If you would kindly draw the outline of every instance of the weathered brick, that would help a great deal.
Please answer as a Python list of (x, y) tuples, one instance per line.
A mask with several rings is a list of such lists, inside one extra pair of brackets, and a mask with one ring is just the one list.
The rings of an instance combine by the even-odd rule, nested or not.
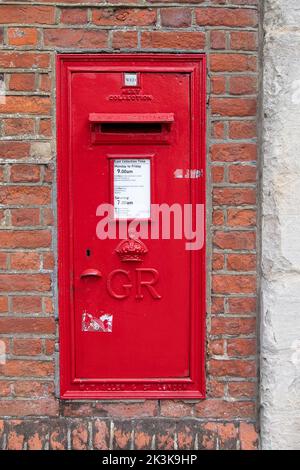
[(65, 9), (61, 10), (60, 22), (63, 24), (85, 24), (87, 21), (87, 11), (86, 9), (74, 8), (71, 9), (69, 8)]
[(212, 291), (215, 293), (227, 294), (246, 293), (255, 293), (256, 289), (256, 277), (248, 275), (212, 275)]
[(220, 317), (216, 317), (212, 319), (211, 332), (212, 335), (247, 335), (255, 333), (255, 328), (256, 322), (254, 318), (234, 318), (230, 317), (228, 318)]
[(213, 144), (211, 147), (211, 155), (212, 161), (228, 162), (243, 161), (251, 161), (256, 160), (257, 156), (257, 148), (256, 144), (248, 143), (250, 144), (228, 143), (222, 144)]
[(240, 432), (241, 450), (257, 450), (259, 442), (259, 438), (257, 433), (253, 424), (243, 423), (244, 422), (240, 423)]
[(107, 450), (109, 447), (109, 422), (102, 420), (97, 419), (93, 424), (93, 445), (94, 449), (101, 450)]
[(32, 46), (37, 45), (38, 41), (38, 30), (35, 28), (25, 28), (17, 27), (15, 28), (8, 28), (7, 35), (8, 39), (8, 43), (9, 45), (20, 46)]
[(155, 31), (151, 32), (142, 32), (142, 47), (146, 49), (149, 48), (165, 49), (170, 48), (177, 50), (178, 49), (184, 49), (189, 48), (203, 50), (205, 43), (205, 34), (201, 32), (170, 32)]
[(256, 10), (243, 10), (224, 8), (200, 8), (196, 10), (196, 20), (198, 25), (203, 26), (215, 26), (238, 27), (252, 27), (256, 26), (258, 21), (257, 14)]
[(137, 47), (138, 38), (137, 33), (138, 32), (132, 31), (114, 31), (113, 34), (112, 46), (116, 49), (129, 48), (133, 48)]
[(162, 26), (178, 28), (187, 27), (191, 26), (192, 17), (191, 13), (191, 9), (185, 8), (181, 8), (175, 7), (177, 8), (161, 8), (161, 22)]
[(55, 332), (55, 323), (53, 318), (35, 318), (37, 317), (30, 318), (26, 318), (18, 317), (14, 318), (0, 317), (0, 321), (1, 331), (7, 334), (12, 333), (17, 333), (52, 334)]
[(50, 25), (55, 23), (55, 8), (52, 6), (40, 6), (18, 5), (0, 5), (0, 23), (5, 24), (17, 23), (21, 24), (24, 23), (25, 19), (27, 24), (46, 24)]
[(106, 47), (107, 43), (108, 35), (107, 31), (77, 29), (69, 28), (56, 28), (52, 29), (44, 29), (44, 41), (46, 46), (60, 47), (67, 48), (72, 48), (76, 44), (76, 48), (91, 48)]
[(87, 450), (88, 448), (89, 433), (87, 425), (85, 422), (79, 422), (72, 426), (71, 439), (71, 445), (73, 450)]
[(115, 8), (103, 8), (99, 9), (92, 9), (92, 22), (97, 25), (108, 26), (146, 26), (153, 25), (156, 21), (156, 10), (147, 8), (139, 9)]

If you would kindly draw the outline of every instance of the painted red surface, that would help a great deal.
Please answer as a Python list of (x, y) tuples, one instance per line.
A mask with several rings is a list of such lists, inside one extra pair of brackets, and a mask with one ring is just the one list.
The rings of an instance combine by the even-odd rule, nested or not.
[[(112, 202), (113, 186), (112, 170), (114, 159), (151, 159), (151, 202), (159, 204), (205, 204), (205, 56), (183, 54), (99, 55), (59, 55), (58, 60), (58, 160), (60, 343), (61, 398), (204, 398), (205, 250), (189, 251), (185, 249), (186, 239), (156, 239), (142, 240), (144, 247), (135, 246), (138, 260), (128, 260), (128, 245), (120, 247), (120, 240), (100, 240), (95, 233), (99, 218), (96, 214), (99, 204)], [(192, 169), (202, 170), (204, 176), (197, 179), (173, 177), (177, 169)], [(135, 89), (124, 87), (124, 72), (138, 72), (138, 85)], [(120, 127), (120, 123), (137, 123), (147, 126), (140, 128)], [(105, 122), (118, 123), (104, 131), (100, 124)], [(105, 315), (112, 316), (111, 332)], [(151, 123), (160, 123), (162, 129), (151, 128)], [(129, 94), (148, 97), (130, 99)], [(91, 318), (96, 319), (96, 326), (91, 325)], [(83, 328), (83, 315), (88, 326)]]

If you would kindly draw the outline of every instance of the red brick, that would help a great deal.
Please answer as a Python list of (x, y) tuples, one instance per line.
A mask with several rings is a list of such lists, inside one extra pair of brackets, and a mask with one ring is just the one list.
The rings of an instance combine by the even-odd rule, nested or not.
[[(7, 397), (11, 396), (11, 394), (12, 382), (8, 381), (5, 381), (1, 380), (0, 383), (0, 397)], [(0, 440), (1, 438), (1, 421), (0, 423)]]
[(30, 144), (26, 142), (10, 141), (3, 141), (1, 142), (0, 143), (0, 159), (20, 159), (28, 157), (29, 154)]
[(53, 334), (55, 331), (55, 323), (53, 318), (24, 318), (20, 317), (14, 318), (0, 317), (0, 331), (7, 334), (10, 333), (24, 333)]
[(40, 219), (40, 210), (37, 208), (29, 208), (25, 209), (11, 209), (12, 221), (12, 225), (15, 226), (32, 226), (39, 225)]
[(211, 48), (214, 49), (226, 49), (226, 33), (223, 31), (217, 31), (215, 30), (210, 32), (210, 38)]
[(224, 225), (225, 221), (224, 214), (222, 210), (221, 210), (218, 209), (213, 211), (212, 221), (213, 225), (218, 225), (216, 226)]
[(19, 204), (22, 205), (38, 205), (49, 204), (51, 201), (51, 189), (47, 187), (37, 186), (7, 186), (0, 188), (0, 204), (15, 205)]
[(214, 297), (214, 295), (211, 299), (211, 312), (212, 314), (223, 313), (224, 311), (224, 297)]
[(160, 411), (161, 416), (176, 418), (180, 418), (193, 415), (192, 414), (193, 407), (192, 404), (184, 403), (180, 401), (170, 400), (162, 400), (161, 403), (161, 413)]
[(103, 8), (99, 9), (92, 9), (92, 22), (97, 25), (106, 26), (146, 26), (153, 25), (156, 21), (156, 10), (147, 8), (148, 9), (137, 9), (133, 8), (129, 9), (123, 8)]
[(211, 355), (224, 355), (225, 350), (224, 345), (224, 340), (210, 340), (208, 346), (208, 353)]
[(224, 397), (225, 393), (225, 385), (223, 382), (219, 382), (216, 380), (210, 378), (208, 382), (207, 383), (207, 390), (206, 390), (208, 399), (209, 398), (220, 398)]
[(257, 61), (256, 57), (249, 55), (243, 54), (239, 54), (221, 53), (219, 54), (211, 54), (210, 57), (211, 71), (216, 72), (235, 72), (256, 71), (257, 67)]
[(156, 435), (156, 447), (157, 449), (166, 450), (171, 450), (175, 448), (175, 423), (171, 422), (167, 423), (169, 424), (162, 423), (160, 427), (159, 425), (157, 428)]
[(53, 450), (66, 450), (68, 445), (67, 440), (67, 428), (66, 423), (62, 421), (58, 421), (56, 425), (51, 427), (51, 432), (49, 438), (50, 449)]
[(13, 352), (15, 355), (28, 356), (33, 356), (41, 354), (42, 350), (42, 343), (40, 339), (23, 339), (15, 338), (14, 341), (13, 348)]
[(213, 191), (213, 203), (220, 205), (226, 204), (224, 205), (251, 205), (255, 204), (256, 200), (256, 194), (255, 190), (251, 189), (243, 189), (237, 188), (233, 189), (227, 188), (215, 188)]
[(54, 312), (54, 308), (52, 299), (48, 297), (44, 297), (43, 299), (44, 305), (44, 309), (45, 313), (50, 314), (52, 314)]
[(73, 48), (75, 43), (77, 48), (98, 48), (107, 47), (107, 42), (108, 34), (106, 31), (78, 29), (68, 28), (70, 29), (62, 28), (58, 28), (54, 29), (44, 29), (44, 42), (46, 46), (62, 47), (67, 48)]
[(224, 178), (224, 167), (220, 166), (213, 166), (211, 169), (212, 182), (215, 183), (219, 183), (223, 182)]
[(238, 27), (253, 27), (257, 25), (258, 21), (257, 13), (255, 10), (220, 8), (206, 8), (202, 8), (196, 9), (196, 20), (198, 25), (203, 26), (215, 26)]
[(224, 255), (223, 255), (219, 253), (214, 253), (212, 259), (212, 267), (213, 271), (216, 271), (223, 270), (225, 266), (225, 260)]
[(40, 166), (38, 165), (26, 164), (19, 164), (11, 166), (10, 179), (13, 182), (38, 182), (40, 179)]
[(211, 330), (211, 335), (240, 335), (244, 334), (245, 335), (254, 334), (256, 330), (256, 322), (254, 318), (236, 318), (228, 317), (230, 318), (220, 317), (216, 317), (212, 319)]
[(6, 269), (7, 267), (7, 263), (8, 255), (5, 253), (1, 253), (0, 251), (0, 269)]
[(30, 28), (16, 27), (14, 28), (8, 28), (7, 35), (8, 39), (8, 43), (9, 45), (20, 46), (32, 46), (37, 45), (38, 41), (38, 30), (35, 28)]
[(240, 425), (240, 434), (241, 450), (257, 450), (259, 442), (259, 438), (257, 433), (253, 424), (250, 424), (241, 422)]
[(248, 139), (256, 137), (257, 133), (256, 126), (256, 122), (254, 121), (231, 121), (229, 124), (229, 137), (232, 139)]
[(54, 399), (39, 399), (37, 400), (1, 400), (0, 405), (0, 415), (21, 417), (30, 416), (58, 416), (58, 401)]
[(228, 387), (228, 392), (231, 397), (236, 398), (246, 398), (251, 399), (255, 398), (256, 394), (256, 383), (252, 382), (248, 382), (240, 381), (238, 382), (229, 382)]
[(211, 359), (209, 362), (209, 373), (214, 376), (223, 377), (229, 376), (232, 377), (256, 377), (256, 366), (254, 361), (230, 360)]
[(233, 254), (229, 254), (227, 258), (227, 266), (228, 270), (235, 271), (255, 271), (256, 267), (256, 256), (253, 254), (239, 254), (237, 255)]
[(257, 148), (256, 144), (248, 143), (249, 144), (235, 143), (225, 143), (223, 144), (213, 144), (211, 147), (211, 155), (212, 161), (230, 162), (241, 161), (251, 161), (256, 160), (257, 156)]
[(96, 403), (95, 409), (99, 410), (109, 416), (119, 418), (129, 418), (144, 417), (155, 416), (157, 413), (157, 402), (150, 400), (148, 400), (141, 403)]
[(4, 134), (12, 136), (17, 135), (33, 134), (34, 132), (34, 120), (29, 118), (10, 118), (6, 119), (3, 119), (4, 130)]
[(46, 24), (50, 25), (55, 23), (55, 8), (51, 6), (36, 6), (14, 5), (6, 6), (2, 5), (4, 6), (0, 6), (0, 23), (4, 24), (19, 23), (21, 24), (25, 22), (29, 24)]
[(255, 232), (245, 232), (243, 231), (239, 232), (235, 232), (231, 231), (229, 232), (217, 231), (213, 239), (213, 245), (219, 249), (230, 250), (251, 250), (255, 249), (256, 245), (256, 236)]
[(8, 298), (5, 296), (0, 296), (0, 313), (6, 313), (8, 310)]
[(256, 298), (252, 297), (238, 297), (236, 298), (229, 298), (228, 301), (228, 309), (230, 314), (247, 314), (256, 312)]
[(254, 403), (250, 402), (233, 402), (225, 401), (214, 399), (208, 399), (199, 402), (195, 406), (195, 416), (203, 418), (214, 419), (231, 420), (237, 418), (241, 419), (246, 418), (253, 418), (255, 414), (255, 408)]
[(227, 222), (229, 226), (236, 227), (252, 227), (256, 225), (256, 217), (257, 215), (255, 210), (249, 209), (228, 209), (227, 216), (228, 214)]
[(224, 94), (226, 91), (226, 81), (225, 77), (220, 76), (214, 77), (212, 77), (210, 82), (211, 84), (211, 93), (217, 95)]
[(112, 46), (116, 49), (129, 48), (136, 48), (137, 46), (138, 37), (137, 36), (137, 32), (133, 31), (114, 31), (113, 34)]
[(48, 270), (52, 270), (54, 267), (54, 257), (53, 253), (44, 253), (43, 256), (43, 268)]
[(37, 296), (24, 296), (20, 295), (22, 296), (17, 296), (12, 298), (12, 311), (15, 313), (40, 313), (42, 309), (42, 306), (41, 297)]
[(52, 123), (50, 119), (41, 119), (39, 125), (39, 133), (41, 136), (50, 137), (52, 134)]
[(40, 266), (40, 257), (39, 253), (31, 252), (15, 252), (17, 253), (12, 253), (10, 258), (11, 268), (13, 270), (19, 270), (23, 271), (28, 270), (38, 270)]
[(161, 8), (161, 22), (162, 26), (179, 28), (183, 27), (187, 27), (191, 26), (192, 17), (191, 14), (191, 9), (185, 8), (181, 8), (175, 7), (177, 8)]
[(224, 122), (220, 121), (218, 122), (213, 123), (212, 128), (212, 137), (215, 139), (224, 139), (225, 135), (225, 126)]
[(232, 117), (241, 117), (254, 116), (256, 113), (256, 106), (257, 104), (256, 99), (244, 98), (224, 98), (216, 97), (211, 99), (211, 111), (213, 115), (216, 115)]
[(0, 291), (45, 291), (49, 291), (51, 287), (51, 277), (47, 274), (26, 274), (26, 277), (22, 274), (0, 274)]
[(46, 339), (45, 342), (45, 354), (49, 356), (53, 355), (55, 348), (55, 341), (50, 339)]
[(153, 423), (152, 422), (150, 426), (148, 422), (138, 422), (135, 428), (134, 439), (134, 448), (137, 450), (146, 450), (151, 448), (153, 435), (155, 434), (155, 429), (153, 425)]
[[(50, 57), (49, 53), (43, 53), (21, 52), (15, 52), (1, 51), (0, 56), (0, 67), (7, 68), (29, 68), (36, 67), (45, 68), (49, 67)], [(7, 101), (9, 97), (7, 95), (6, 100)]]
[(33, 398), (46, 398), (50, 397), (54, 395), (54, 386), (53, 381), (45, 382), (30, 380), (26, 381), (22, 380), (14, 381), (14, 392), (17, 397), (24, 398), (28, 397)]
[(51, 76), (48, 74), (47, 74), (44, 73), (40, 75), (40, 90), (46, 92), (51, 90)]
[(237, 32), (231, 32), (230, 37), (230, 45), (231, 49), (238, 50), (242, 50), (253, 51), (257, 50), (257, 33), (255, 32), (250, 32), (241, 31)]
[(35, 74), (31, 73), (15, 73), (10, 75), (9, 85), (9, 89), (13, 91), (31, 91), (35, 90)]
[(231, 339), (227, 341), (227, 351), (229, 356), (237, 357), (238, 356), (252, 356), (256, 354), (256, 343), (255, 339), (242, 339), (236, 338), (238, 339)]
[(248, 275), (214, 275), (212, 281), (212, 291), (215, 293), (227, 294), (238, 293), (255, 293), (256, 289), (256, 277)]
[(45, 230), (34, 231), (32, 230), (27, 231), (23, 230), (19, 230), (14, 232), (10, 231), (4, 231), (4, 230), (0, 232), (0, 244), (5, 248), (38, 248), (49, 247), (51, 242), (51, 234), (49, 231)]
[[(32, 114), (34, 115), (39, 114), (50, 114), (51, 108), (51, 103), (49, 97), (35, 96), (7, 96), (5, 102), (0, 103), (0, 113), (14, 114)], [(25, 143), (22, 144), (25, 145)]]
[(63, 24), (85, 24), (87, 21), (87, 11), (86, 9), (76, 8), (71, 8), (73, 9), (67, 8), (69, 9), (62, 9), (61, 12), (60, 22)]
[(113, 448), (115, 450), (130, 449), (131, 447), (132, 424), (131, 422), (127, 420), (128, 421), (115, 421), (114, 423)]
[(7, 450), (21, 450), (23, 449), (24, 441), (24, 434), (18, 433), (17, 433), (14, 431), (10, 431), (7, 436)]
[(257, 171), (256, 167), (252, 166), (242, 165), (233, 165), (235, 166), (230, 166), (229, 171), (229, 182), (232, 183), (255, 183), (257, 176)]
[(200, 434), (198, 440), (200, 449), (211, 450), (219, 449), (220, 450), (237, 450), (238, 440), (238, 429), (235, 423), (220, 423), (211, 422), (204, 424), (203, 429), (203, 433)]
[(200, 50), (204, 48), (205, 44), (205, 34), (201, 32), (168, 32), (155, 31), (151, 32), (142, 32), (142, 48), (154, 48), (161, 49), (165, 48), (178, 49), (185, 49), (187, 48), (198, 49)]
[(250, 77), (245, 76), (241, 77), (230, 77), (229, 82), (229, 90), (230, 94), (237, 95), (257, 94), (257, 78), (255, 77)]
[(0, 370), (2, 375), (7, 376), (16, 376), (20, 377), (24, 376), (35, 377), (47, 377), (54, 374), (54, 366), (53, 362), (40, 361), (34, 360), (8, 360), (5, 365), (0, 365)]
[(97, 450), (108, 450), (109, 448), (109, 429), (108, 424), (107, 422), (103, 420), (97, 419), (93, 424), (93, 448)]
[(54, 219), (53, 213), (52, 209), (48, 208), (45, 208), (43, 211), (43, 221), (44, 225), (49, 226), (53, 225)]

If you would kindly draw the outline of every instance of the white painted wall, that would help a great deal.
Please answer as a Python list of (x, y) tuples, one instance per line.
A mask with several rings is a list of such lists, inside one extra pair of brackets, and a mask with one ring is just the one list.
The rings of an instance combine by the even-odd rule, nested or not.
[(267, 449), (300, 449), (300, 0), (264, 0), (265, 13), (264, 22), (265, 37), (264, 52), (264, 128), (263, 141), (262, 264), (261, 378), (261, 430), (262, 448)]

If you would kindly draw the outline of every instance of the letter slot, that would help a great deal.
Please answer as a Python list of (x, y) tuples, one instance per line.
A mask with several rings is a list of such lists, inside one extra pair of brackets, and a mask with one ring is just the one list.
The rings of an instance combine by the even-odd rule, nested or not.
[(105, 113), (90, 113), (89, 119), (92, 137), (91, 139), (93, 144), (121, 144), (125, 143), (140, 144), (152, 143), (161, 144), (166, 144), (170, 143), (171, 135), (171, 125), (174, 121), (174, 113), (117, 113), (113, 114)]

